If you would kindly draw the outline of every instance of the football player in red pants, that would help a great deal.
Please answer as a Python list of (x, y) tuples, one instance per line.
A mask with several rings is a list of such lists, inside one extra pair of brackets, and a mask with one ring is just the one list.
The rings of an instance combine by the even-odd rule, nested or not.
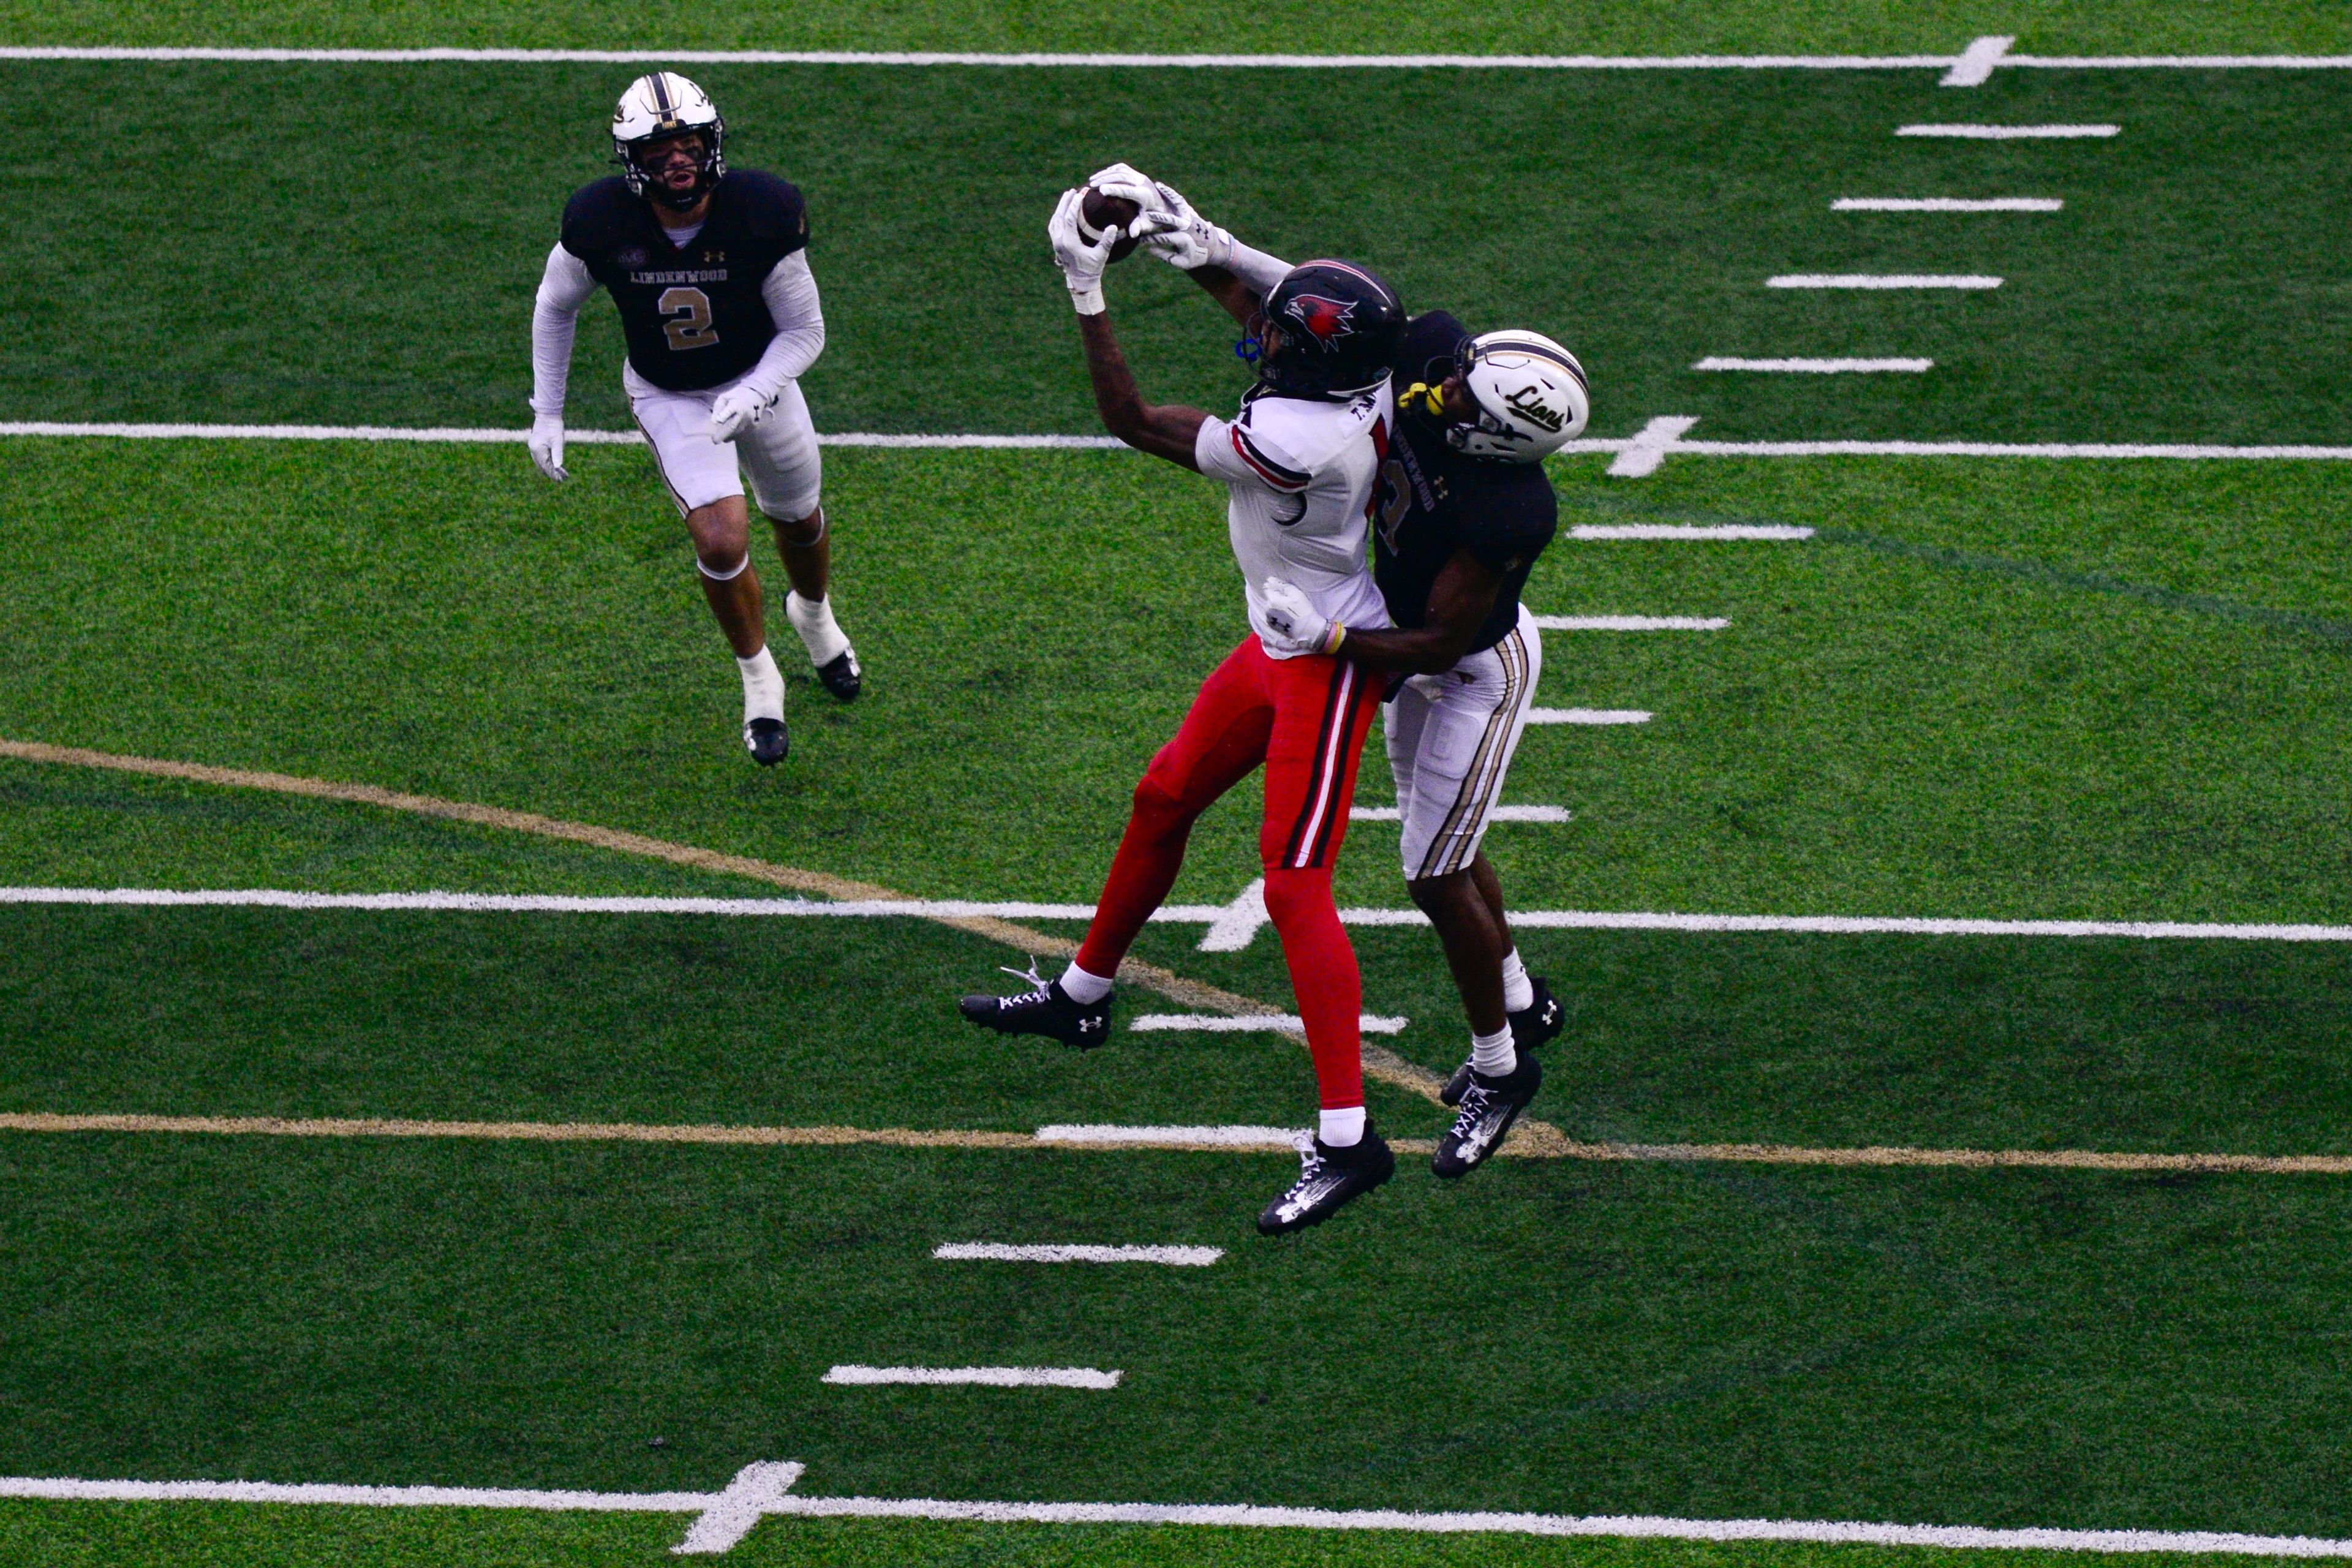
[[(1260, 842), (1267, 912), (1280, 937), (1318, 1077), (1322, 1111), (1298, 1179), (1260, 1215), (1260, 1231), (1276, 1235), (1315, 1224), (1391, 1175), (1395, 1158), (1366, 1120), (1360, 1068), (1360, 975), (1331, 894), (1331, 870), (1344, 839), (1361, 750), (1385, 688), (1345, 656), (1347, 629), (1391, 625), (1367, 562), (1369, 509), (1393, 416), (1387, 370), (1405, 319), (1394, 291), (1371, 273), (1342, 261), (1313, 260), (1286, 270), (1257, 322), (1259, 379), (1230, 423), (1195, 408), (1145, 404), (1109, 326), (1100, 285), (1118, 229), (1088, 238), (1081, 220), (1081, 193), (1066, 192), (1048, 230), (1076, 308), (1098, 409), (1108, 430), (1138, 449), (1225, 481), (1230, 537), (1244, 575), (1251, 633), (1206, 680), (1178, 733), (1150, 763), (1086, 940), (1064, 975), (1021, 996), (966, 995), (961, 1008), (970, 1021), (1002, 1033), (1044, 1035), (1086, 1049), (1107, 1040), (1114, 976), (1133, 940), (1174, 884), (1192, 823), (1208, 805), (1262, 765), (1266, 772)], [(1269, 615), (1262, 587), (1276, 578), (1294, 584), (1328, 627), (1311, 651), (1295, 646), (1287, 620)]]

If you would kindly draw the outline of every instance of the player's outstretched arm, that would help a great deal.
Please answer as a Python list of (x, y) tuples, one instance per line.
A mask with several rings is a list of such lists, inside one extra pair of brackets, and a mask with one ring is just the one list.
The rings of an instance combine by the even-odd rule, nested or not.
[(1199, 432), (1209, 415), (1200, 409), (1180, 405), (1155, 405), (1144, 402), (1112, 330), (1106, 311), (1080, 316), (1081, 331), (1097, 408), (1107, 431), (1131, 447), (1198, 472), (1195, 452)]
[[(1289, 268), (1289, 263), (1241, 243), (1230, 232), (1204, 219), (1178, 190), (1162, 181), (1141, 183), (1142, 177), (1121, 164), (1093, 176), (1097, 188), (1135, 200), (1143, 209), (1132, 230), (1140, 246), (1189, 276), (1245, 328)], [(1127, 173), (1136, 184), (1105, 182), (1116, 170)]]
[(1297, 651), (1338, 654), (1364, 666), (1409, 673), (1433, 673), (1451, 668), (1462, 659), (1496, 601), (1505, 575), (1458, 549), (1433, 584), (1423, 626), (1410, 629), (1360, 630), (1326, 621), (1297, 591), (1284, 584), (1285, 594), (1268, 587), (1269, 619), (1286, 630), (1286, 639)]
[(560, 481), (569, 478), (563, 464), (564, 413), (578, 310), (596, 287), (586, 265), (559, 243), (551, 248), (535, 303), (532, 331), (533, 392), (530, 404), (535, 418), (526, 445), (535, 463), (549, 479)]

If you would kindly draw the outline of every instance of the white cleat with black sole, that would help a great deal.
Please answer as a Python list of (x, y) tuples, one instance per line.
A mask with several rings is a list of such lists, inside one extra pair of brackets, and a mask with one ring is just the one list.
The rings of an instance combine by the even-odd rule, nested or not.
[(1542, 1078), (1540, 1064), (1531, 1056), (1522, 1058), (1513, 1073), (1494, 1079), (1473, 1071), (1464, 1090), (1454, 1124), (1439, 1142), (1432, 1161), (1432, 1170), (1440, 1178), (1457, 1179), (1482, 1163), (1501, 1145), (1515, 1122), (1538, 1092)]

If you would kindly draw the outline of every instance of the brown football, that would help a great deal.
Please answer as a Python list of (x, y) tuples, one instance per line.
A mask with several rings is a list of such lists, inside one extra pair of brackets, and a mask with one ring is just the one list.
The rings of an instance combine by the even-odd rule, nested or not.
[[(1091, 243), (1105, 230), (1114, 226), (1128, 230), (1140, 215), (1140, 205), (1131, 199), (1107, 195), (1090, 185), (1084, 188), (1081, 199), (1080, 213), (1082, 231)], [(1135, 248), (1138, 242), (1131, 235), (1125, 235), (1113, 247), (1110, 255), (1113, 261), (1126, 258)]]

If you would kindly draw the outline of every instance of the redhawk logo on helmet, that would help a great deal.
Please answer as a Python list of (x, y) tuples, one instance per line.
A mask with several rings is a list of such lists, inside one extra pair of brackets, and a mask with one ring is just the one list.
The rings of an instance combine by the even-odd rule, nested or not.
[(1356, 307), (1353, 302), (1330, 299), (1320, 295), (1302, 293), (1295, 296), (1287, 302), (1285, 313), (1296, 321), (1320, 343), (1328, 344), (1350, 333)]

